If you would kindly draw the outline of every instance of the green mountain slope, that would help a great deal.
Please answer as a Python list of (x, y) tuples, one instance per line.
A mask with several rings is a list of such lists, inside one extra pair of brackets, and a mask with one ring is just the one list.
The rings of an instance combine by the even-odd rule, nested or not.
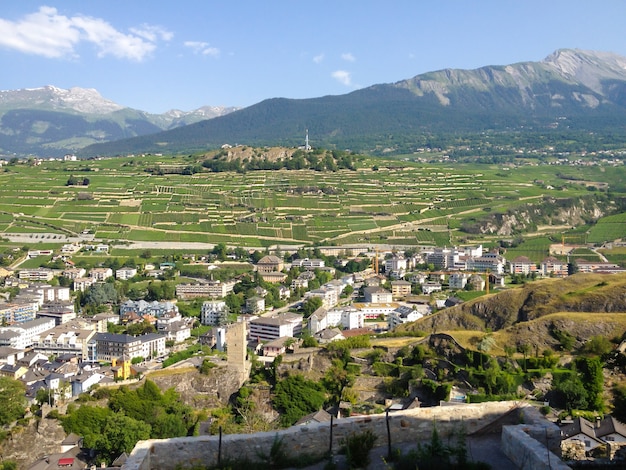
[(306, 128), (314, 145), (370, 153), (388, 146), (409, 147), (430, 134), (497, 131), (565, 132), (578, 129), (602, 131), (619, 129), (626, 115), (626, 59), (610, 54), (585, 51), (560, 50), (543, 61), (500, 66), (483, 67), (475, 70), (445, 70), (423, 74), (394, 84), (380, 84), (344, 95), (301, 100), (270, 99), (228, 115), (165, 132), (106, 144), (91, 145), (83, 150), (84, 155), (136, 153), (140, 152), (189, 152), (217, 148), (223, 144), (272, 145), (302, 145)]

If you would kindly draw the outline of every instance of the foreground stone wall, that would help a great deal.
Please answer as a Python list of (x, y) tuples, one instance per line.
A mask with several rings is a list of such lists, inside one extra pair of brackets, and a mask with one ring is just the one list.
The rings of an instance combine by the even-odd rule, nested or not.
[[(189, 468), (200, 465), (216, 465), (220, 454), (222, 461), (247, 459), (258, 462), (263, 455), (267, 455), (276, 439), (280, 439), (285, 449), (292, 455), (322, 456), (330, 449), (332, 432), (332, 450), (337, 453), (347, 436), (369, 430), (377, 436), (376, 446), (387, 446), (387, 421), (385, 413), (367, 416), (345, 418), (333, 421), (332, 431), (329, 423), (319, 423), (303, 426), (297, 426), (279, 431), (250, 434), (224, 435), (219, 450), (219, 436), (204, 436), (142, 441), (138, 443), (124, 466), (123, 470), (172, 470), (176, 468)], [(519, 412), (520, 419), (530, 425), (543, 420), (533, 407), (522, 402), (508, 401), (452, 406), (443, 406), (390, 412), (388, 420), (392, 446), (400, 444), (428, 442), (431, 437), (433, 426), (437, 427), (440, 436), (444, 441), (464, 430), (466, 434), (471, 434), (493, 423), (508, 412)]]
[[(553, 430), (544, 425), (534, 426), (519, 425), (515, 426), (504, 426), (502, 430), (501, 441), (501, 446), (504, 453), (516, 466), (519, 470), (564, 470), (571, 468), (562, 462), (559, 457), (549, 450), (541, 441), (537, 439), (542, 437), (542, 434), (551, 434)], [(554, 436), (547, 438), (550, 439), (554, 438)]]

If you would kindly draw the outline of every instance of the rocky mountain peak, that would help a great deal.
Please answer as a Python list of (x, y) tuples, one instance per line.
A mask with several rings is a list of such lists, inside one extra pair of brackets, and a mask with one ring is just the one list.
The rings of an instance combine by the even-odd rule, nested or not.
[(561, 76), (567, 80), (575, 81), (585, 85), (597, 92), (601, 92), (601, 88), (602, 81), (609, 80), (626, 80), (626, 58), (610, 52), (591, 51), (576, 49), (560, 49), (545, 58), (542, 62), (556, 70)]

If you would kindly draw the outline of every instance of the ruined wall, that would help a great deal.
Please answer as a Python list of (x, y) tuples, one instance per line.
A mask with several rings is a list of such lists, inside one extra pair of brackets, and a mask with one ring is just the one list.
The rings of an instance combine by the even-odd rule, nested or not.
[[(454, 406), (444, 406), (389, 412), (389, 427), (392, 445), (430, 441), (433, 426), (437, 427), (439, 434), (443, 439), (456, 434), (463, 428), (467, 435), (484, 428), (512, 410), (521, 409), (520, 418), (531, 424), (541, 419), (533, 407), (521, 402), (508, 401)], [(290, 453), (323, 456), (329, 449), (331, 438), (331, 429), (329, 423), (292, 427), (285, 430), (244, 435), (223, 435), (221, 454), (222, 461), (237, 459), (259, 460), (259, 455), (268, 454), (273, 442), (279, 438)], [(142, 441), (138, 443), (124, 466), (123, 470), (168, 470), (178, 468), (189, 468), (201, 464), (205, 466), (218, 464), (219, 436), (201, 436), (197, 437)], [(387, 420), (384, 413), (370, 416), (344, 418), (334, 421), (332, 429), (332, 447), (334, 452), (338, 452), (344, 439), (351, 434), (371, 430), (378, 438), (375, 446), (387, 446)]]

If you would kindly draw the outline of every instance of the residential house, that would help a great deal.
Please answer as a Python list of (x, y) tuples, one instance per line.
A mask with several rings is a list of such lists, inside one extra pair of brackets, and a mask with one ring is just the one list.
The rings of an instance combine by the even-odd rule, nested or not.
[(261, 313), (265, 311), (266, 306), (265, 305), (265, 298), (257, 296), (254, 296), (246, 299), (246, 312), (253, 314)]
[(385, 289), (381, 287), (372, 286), (370, 287), (366, 287), (363, 289), (364, 299), (366, 303), (372, 303), (376, 304), (383, 303), (388, 303), (393, 301), (392, 293)]
[(389, 330), (393, 330), (398, 325), (415, 321), (421, 318), (426, 314), (430, 313), (430, 308), (426, 305), (412, 306), (400, 305), (388, 315), (387, 320)]
[(559, 261), (556, 257), (550, 256), (544, 259), (540, 264), (540, 270), (541, 275), (546, 276), (563, 277), (567, 277), (569, 274), (568, 262), (564, 261)]
[(505, 258), (497, 253), (489, 252), (480, 257), (470, 258), (467, 261), (467, 269), (471, 271), (486, 272), (491, 272), (503, 275), (506, 262)]
[(561, 427), (561, 434), (563, 442), (574, 441), (580, 441), (584, 443), (585, 451), (588, 452), (604, 444), (609, 442), (626, 444), (626, 425), (617, 420), (611, 416), (607, 416), (603, 419), (598, 418), (595, 423), (581, 417), (574, 418), (573, 422)]
[(84, 278), (86, 274), (86, 270), (83, 268), (70, 268), (63, 270), (62, 275), (62, 276), (67, 278), (73, 280), (80, 278)]
[(291, 266), (293, 267), (300, 268), (306, 270), (313, 270), (325, 267), (325, 261), (321, 259), (314, 259), (305, 258), (301, 259), (296, 259), (292, 261)]
[(133, 267), (123, 267), (121, 268), (116, 270), (115, 275), (116, 279), (121, 280), (127, 280), (137, 275), (137, 269)]
[(322, 301), (322, 306), (326, 308), (331, 308), (336, 305), (338, 301), (338, 297), (337, 290), (333, 288), (327, 287), (320, 287), (322, 288), (312, 290), (305, 293), (304, 300), (313, 297), (319, 297)]
[(89, 275), (94, 281), (99, 282), (104, 282), (109, 278), (113, 276), (113, 272), (111, 268), (104, 267), (102, 268), (93, 268), (89, 271)]
[(448, 285), (451, 290), (461, 290), (465, 289), (467, 283), (468, 275), (464, 273), (452, 273), (448, 279)]
[(227, 307), (225, 301), (212, 300), (212, 301), (204, 301), (201, 310), (201, 315), (200, 317), (202, 325), (219, 325), (225, 323), (227, 316), (229, 312)]
[(392, 297), (404, 297), (411, 294), (412, 289), (412, 285), (410, 282), (402, 280), (391, 281), (391, 289)]
[(262, 348), (262, 352), (263, 356), (270, 357), (275, 357), (285, 353), (287, 349), (287, 344), (294, 341), (294, 337), (281, 337), (263, 344)]
[(19, 280), (40, 281), (50, 281), (54, 276), (54, 271), (50, 269), (46, 268), (37, 268), (33, 269), (23, 269), (19, 271)]
[(321, 344), (327, 344), (331, 342), (340, 340), (345, 339), (345, 337), (342, 332), (342, 331), (337, 328), (328, 328), (317, 332), (313, 335), (316, 340)]
[(424, 282), (421, 286), (422, 292), (425, 294), (430, 294), (434, 292), (439, 292), (442, 290), (442, 286), (440, 282), (430, 281), (426, 281), (428, 282)]
[(217, 298), (223, 298), (232, 291), (236, 283), (234, 280), (222, 282), (218, 280), (210, 280), (205, 282), (192, 284), (178, 284), (176, 287), (176, 296), (182, 299), (191, 299), (200, 297)]
[(526, 256), (518, 256), (509, 262), (509, 272), (514, 275), (519, 274), (529, 275), (538, 271), (537, 265), (533, 262)]
[(93, 278), (89, 277), (84, 277), (82, 278), (75, 278), (73, 282), (73, 287), (74, 291), (78, 291), (83, 292), (97, 281)]

